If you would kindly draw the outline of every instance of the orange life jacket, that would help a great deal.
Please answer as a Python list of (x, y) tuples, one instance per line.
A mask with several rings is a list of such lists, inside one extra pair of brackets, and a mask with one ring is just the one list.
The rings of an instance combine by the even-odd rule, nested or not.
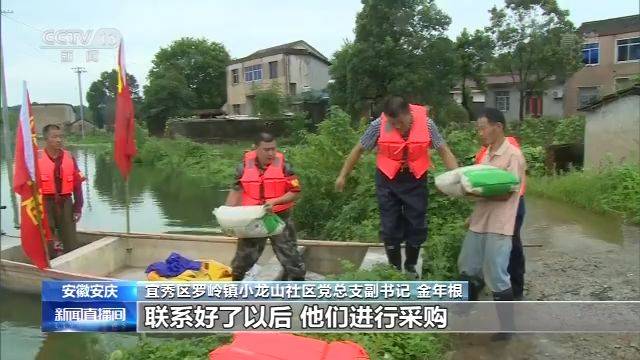
[(380, 135), (378, 139), (377, 166), (388, 178), (393, 179), (401, 168), (407, 163), (411, 172), (417, 179), (422, 177), (428, 169), (430, 164), (429, 148), (431, 144), (430, 135), (428, 129), (428, 110), (426, 107), (417, 105), (410, 105), (410, 109), (412, 117), (412, 123), (408, 138), (405, 140), (397, 129), (389, 124), (384, 112), (381, 116)]
[[(38, 163), (41, 181), (41, 190), (44, 195), (52, 195), (56, 194), (55, 177), (54, 178), (55, 165), (54, 161), (46, 154), (45, 150), (38, 150)], [(63, 156), (60, 170), (61, 184), (61, 190), (60, 195), (65, 195), (73, 193), (75, 174), (75, 168), (71, 153), (63, 149), (63, 153), (59, 156)]]
[[(482, 146), (475, 156), (475, 163), (477, 164), (481, 164), (486, 156), (488, 148), (484, 146)], [(520, 145), (515, 137), (508, 136), (506, 139), (508, 142), (519, 149), (520, 149)], [(520, 190), (520, 194), (521, 196), (525, 194), (526, 188), (526, 179), (522, 179), (521, 189)]]
[[(283, 153), (277, 152), (275, 158), (270, 165), (269, 164), (262, 174), (258, 168), (256, 151), (250, 151), (245, 154), (244, 159), (244, 170), (240, 181), (243, 189), (242, 200), (242, 205), (248, 206), (265, 204), (266, 200), (277, 198), (281, 197), (287, 193), (287, 179), (285, 175), (285, 161)], [(274, 213), (279, 213), (289, 209), (293, 206), (293, 202), (276, 205), (273, 209)]]

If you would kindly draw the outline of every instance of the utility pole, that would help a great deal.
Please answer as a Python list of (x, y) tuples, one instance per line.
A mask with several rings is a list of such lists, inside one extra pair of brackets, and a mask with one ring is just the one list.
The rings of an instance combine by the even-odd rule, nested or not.
[[(8, 182), (9, 182), (13, 214), (14, 216), (14, 225), (17, 229), (19, 225), (17, 202), (15, 194), (13, 190), (13, 156), (11, 147), (12, 139), (9, 126), (9, 118), (6, 88), (4, 65), (4, 54), (2, 44), (2, 38), (0, 35), (0, 73), (2, 109), (3, 140), (4, 148), (3, 150), (7, 165)], [(14, 13), (10, 10), (0, 10), (1, 15)]]
[(79, 96), (80, 106), (80, 111), (81, 131), (81, 135), (83, 139), (84, 137), (84, 116), (83, 101), (83, 97), (81, 79), (81, 74), (87, 71), (82, 67), (75, 67), (71, 69), (78, 74), (78, 79)]
[[(5, 156), (9, 162), (12, 157), (12, 152), (10, 143), (11, 135), (10, 137), (9, 121), (8, 108), (6, 90), (5, 76), (4, 65), (4, 55), (2, 47), (2, 39), (0, 36), (0, 61), (2, 101), (3, 134), (4, 142), (3, 140)], [(7, 10), (1, 10), (2, 15), (10, 13), (13, 13), (13, 11)], [(11, 174), (12, 170), (11, 168), (10, 173)]]

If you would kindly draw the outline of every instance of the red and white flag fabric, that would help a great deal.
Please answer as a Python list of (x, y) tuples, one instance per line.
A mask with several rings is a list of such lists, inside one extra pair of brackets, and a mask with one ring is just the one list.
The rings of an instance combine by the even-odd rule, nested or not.
[(34, 265), (41, 269), (50, 267), (47, 250), (47, 242), (51, 240), (51, 236), (41, 192), (39, 171), (36, 157), (38, 153), (38, 148), (34, 128), (34, 119), (32, 115), (30, 99), (26, 84), (24, 81), (23, 97), (20, 114), (16, 132), (15, 159), (15, 166), (13, 184), (15, 192), (21, 197), (20, 230), (21, 244), (24, 252)]

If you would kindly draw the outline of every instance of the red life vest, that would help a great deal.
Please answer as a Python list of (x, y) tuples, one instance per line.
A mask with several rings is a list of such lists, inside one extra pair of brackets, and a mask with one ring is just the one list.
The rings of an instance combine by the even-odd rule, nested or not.
[[(55, 177), (54, 178), (55, 165), (54, 161), (46, 154), (45, 150), (38, 150), (38, 163), (41, 181), (41, 190), (44, 195), (52, 195), (56, 194)], [(60, 170), (61, 186), (61, 190), (60, 195), (67, 195), (73, 193), (75, 174), (75, 168), (71, 153), (65, 150), (61, 153), (62, 161)]]
[[(285, 175), (285, 161), (283, 153), (277, 152), (274, 160), (267, 167), (262, 174), (260, 171), (257, 162), (258, 160), (256, 151), (250, 151), (245, 154), (244, 159), (244, 169), (243, 174), (240, 180), (243, 190), (242, 199), (242, 205), (248, 206), (265, 204), (266, 200), (278, 198), (284, 195), (288, 192), (287, 179)], [(290, 208), (294, 205), (291, 201), (290, 203), (276, 205), (272, 210), (276, 213), (280, 213)]]
[(412, 123), (408, 138), (405, 140), (397, 129), (389, 124), (384, 112), (381, 116), (380, 135), (378, 139), (377, 166), (388, 178), (393, 179), (401, 168), (407, 163), (410, 170), (417, 179), (422, 177), (428, 169), (430, 164), (429, 148), (431, 144), (430, 135), (428, 129), (428, 110), (426, 107), (417, 105), (410, 105), (410, 109), (412, 117)]
[[(484, 146), (482, 146), (475, 156), (475, 164), (481, 164), (484, 160), (486, 156), (488, 148)], [(516, 138), (511, 136), (509, 136), (505, 138), (508, 142), (520, 150), (520, 146)], [(526, 188), (526, 180), (522, 179), (521, 189), (520, 190), (520, 194), (521, 196), (525, 194)]]

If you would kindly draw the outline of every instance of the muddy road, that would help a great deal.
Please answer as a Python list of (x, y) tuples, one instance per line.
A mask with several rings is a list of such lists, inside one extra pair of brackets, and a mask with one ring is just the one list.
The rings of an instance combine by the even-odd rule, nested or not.
[[(523, 242), (544, 246), (525, 249), (526, 260), (525, 293), (526, 300), (550, 301), (555, 300), (597, 300), (601, 301), (622, 300), (640, 300), (640, 227), (624, 225), (619, 219), (595, 214), (560, 203), (530, 197), (526, 200), (527, 212), (523, 229)], [(454, 351), (447, 355), (447, 359), (581, 359), (586, 360), (619, 359), (640, 359), (640, 334), (602, 334), (577, 333), (573, 334), (517, 334), (509, 341), (491, 342), (489, 334), (456, 335)]]

